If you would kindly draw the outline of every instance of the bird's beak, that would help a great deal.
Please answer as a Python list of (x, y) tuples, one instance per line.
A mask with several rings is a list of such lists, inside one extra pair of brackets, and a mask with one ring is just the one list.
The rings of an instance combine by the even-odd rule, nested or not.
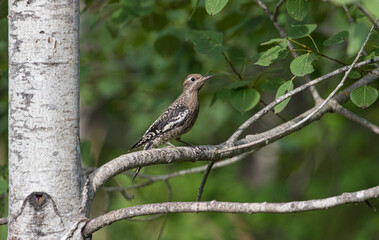
[(207, 80), (213, 77), (213, 75), (211, 75), (207, 76), (202, 77), (202, 79), (201, 80), (205, 82)]

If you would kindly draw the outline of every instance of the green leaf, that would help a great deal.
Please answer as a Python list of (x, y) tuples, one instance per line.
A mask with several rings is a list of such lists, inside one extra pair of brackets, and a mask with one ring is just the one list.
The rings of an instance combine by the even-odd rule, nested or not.
[(186, 34), (186, 40), (192, 42), (194, 45), (196, 52), (203, 54), (218, 54), (223, 52), (224, 48), (222, 44), (223, 40), (223, 34), (219, 32), (209, 31), (189, 30)]
[(317, 28), (317, 24), (306, 24), (302, 25), (291, 25), (291, 28), (289, 28), (288, 33), (288, 37), (294, 39), (305, 37), (309, 35), (311, 33)]
[[(276, 94), (276, 97), (274, 98), (277, 98), (284, 95), (294, 89), (292, 88), (294, 87), (292, 82), (291, 80), (282, 84), (279, 88)], [(274, 111), (275, 109), (275, 113), (278, 113), (282, 111), (286, 106), (289, 103), (290, 99), (291, 98), (288, 98), (276, 106), (275, 105)]]
[(341, 43), (347, 40), (349, 36), (349, 32), (347, 31), (342, 31), (340, 32), (328, 39), (323, 42), (324, 47), (325, 46), (329, 46)]
[(210, 105), (213, 105), (216, 101), (217, 100), (219, 99), (224, 101), (225, 100), (229, 100), (230, 93), (230, 89), (226, 88), (223, 88), (221, 89), (215, 93), (213, 97)]
[(357, 79), (361, 78), (361, 74), (357, 71), (356, 70), (352, 70), (348, 75), (349, 78), (352, 79)]
[(255, 106), (256, 106), (259, 101), (260, 97), (260, 95), (258, 91), (254, 89), (246, 87), (240, 87), (242, 88), (232, 89), (230, 91), (229, 100), (232, 106), (236, 109), (242, 113), (243, 113), (251, 109)]
[(378, 97), (378, 91), (374, 88), (370, 86), (365, 85), (363, 86), (355, 89), (350, 93), (350, 97), (353, 103), (357, 106), (362, 108), (366, 108), (367, 107), (374, 103)]
[(288, 51), (287, 49), (280, 46), (275, 46), (262, 53), (257, 62), (254, 63), (257, 65), (264, 66), (268, 66), (272, 63), (278, 60), (282, 59), (286, 57), (288, 53)]
[(8, 185), (9, 185), (7, 180), (1, 177), (0, 178), (0, 195), (1, 195), (7, 191), (8, 189)]
[(308, 5), (307, 0), (287, 0), (286, 6), (288, 14), (294, 19), (298, 21), (302, 21), (304, 19), (308, 12)]
[(266, 42), (259, 44), (263, 46), (266, 45), (275, 44), (275, 43), (284, 48), (286, 48), (288, 44), (288, 40), (283, 38), (274, 38), (276, 39), (272, 39)]
[(221, 11), (225, 6), (228, 2), (228, 0), (205, 0), (205, 8), (208, 14), (210, 15), (214, 15)]
[(260, 90), (264, 92), (271, 91), (277, 91), (280, 86), (285, 82), (285, 80), (281, 78), (271, 78), (264, 80), (264, 81), (260, 87)]
[(317, 58), (317, 55), (313, 53), (306, 53), (308, 54), (304, 54), (296, 58), (291, 62), (290, 67), (291, 72), (295, 75), (300, 77), (311, 73), (315, 70), (314, 69), (312, 65), (312, 61)]
[(180, 48), (181, 42), (176, 36), (169, 34), (161, 37), (156, 40), (154, 46), (156, 51), (162, 56), (167, 58), (173, 56), (178, 50)]
[(369, 32), (370, 27), (369, 26), (369, 25), (364, 22), (359, 22), (351, 25), (350, 24), (349, 33), (349, 40), (348, 44), (347, 53), (349, 55), (353, 55), (357, 53), (360, 49)]
[(216, 93), (217, 97), (218, 98), (222, 100), (224, 100), (229, 99), (230, 93), (230, 89), (226, 88), (223, 88)]

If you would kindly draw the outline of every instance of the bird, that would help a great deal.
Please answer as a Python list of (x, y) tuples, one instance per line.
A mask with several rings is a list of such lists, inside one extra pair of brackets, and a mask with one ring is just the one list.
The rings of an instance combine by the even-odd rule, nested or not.
[[(194, 73), (196, 74), (191, 74), (186, 77), (183, 83), (183, 91), (177, 98), (160, 116), (147, 130), (140, 140), (129, 149), (132, 150), (144, 146), (144, 151), (167, 143), (169, 143), (172, 139), (190, 146), (192, 145), (180, 139), (181, 136), (189, 131), (194, 125), (199, 113), (199, 104), (198, 95), (201, 88), (207, 80), (213, 77), (212, 75), (207, 76), (203, 76), (200, 74)], [(140, 171), (141, 167), (138, 167), (131, 181), (133, 181)]]

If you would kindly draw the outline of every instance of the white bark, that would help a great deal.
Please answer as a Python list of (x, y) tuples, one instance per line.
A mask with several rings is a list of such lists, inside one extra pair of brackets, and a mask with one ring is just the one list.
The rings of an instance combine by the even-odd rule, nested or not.
[(44, 0), (29, 0), (25, 1), (9, 0), (9, 182), (10, 186), (9, 191), (8, 239), (58, 239), (68, 232), (82, 216), (81, 203), (82, 175), (80, 161), (79, 122), (79, 0), (71, 0), (52, 1)]

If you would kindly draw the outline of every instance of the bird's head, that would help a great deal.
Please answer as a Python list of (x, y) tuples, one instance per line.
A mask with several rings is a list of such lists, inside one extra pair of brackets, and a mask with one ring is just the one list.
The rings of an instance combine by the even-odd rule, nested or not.
[(183, 85), (183, 93), (184, 91), (188, 91), (192, 92), (195, 91), (195, 92), (199, 91), (205, 82), (207, 80), (214, 76), (210, 75), (211, 76), (203, 76), (200, 74), (189, 74), (185, 79)]

